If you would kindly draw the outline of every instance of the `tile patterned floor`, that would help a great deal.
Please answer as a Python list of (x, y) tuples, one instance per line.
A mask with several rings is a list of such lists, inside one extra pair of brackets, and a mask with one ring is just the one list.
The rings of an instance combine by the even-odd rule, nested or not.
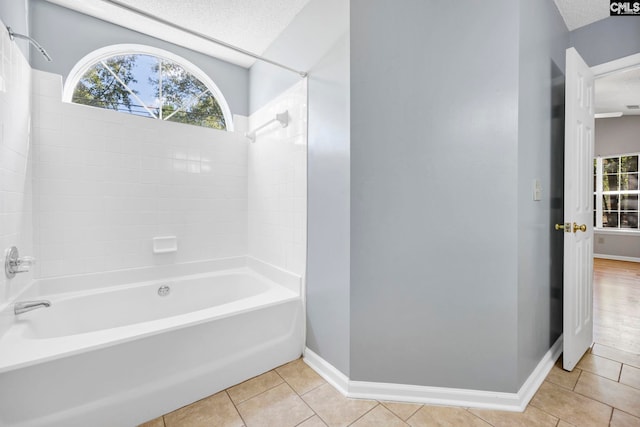
[[(640, 353), (620, 349), (635, 349), (640, 342), (640, 329), (635, 328), (636, 322), (640, 321), (639, 299), (635, 297), (640, 293), (640, 264), (604, 262), (596, 259), (596, 286), (603, 284), (603, 290), (596, 292), (598, 315), (604, 322), (595, 325), (596, 343), (571, 373), (561, 369), (561, 360), (553, 367), (546, 379), (523, 413), (433, 406), (346, 398), (320, 377), (300, 359), (294, 361), (223, 391), (146, 423), (141, 427), (326, 427), (351, 426), (355, 427), (436, 426), (475, 426), (514, 427), (521, 426), (578, 427), (601, 426), (624, 427), (640, 427)], [(622, 333), (606, 334), (611, 325), (605, 318), (608, 311), (620, 317), (620, 307), (608, 303), (606, 288), (614, 289), (612, 301), (624, 300), (627, 312)], [(631, 297), (622, 297), (619, 289), (607, 268), (619, 272), (627, 288), (631, 288)]]

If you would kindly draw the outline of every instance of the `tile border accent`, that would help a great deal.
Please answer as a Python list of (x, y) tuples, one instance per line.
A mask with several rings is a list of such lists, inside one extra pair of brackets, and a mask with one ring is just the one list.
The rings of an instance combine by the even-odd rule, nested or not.
[(527, 379), (517, 393), (493, 392), (489, 391), (435, 387), (359, 381), (353, 381), (325, 360), (308, 348), (305, 348), (303, 360), (323, 378), (347, 397), (380, 400), (466, 407), (522, 412), (540, 386), (562, 352), (563, 337), (561, 335), (543, 357)]

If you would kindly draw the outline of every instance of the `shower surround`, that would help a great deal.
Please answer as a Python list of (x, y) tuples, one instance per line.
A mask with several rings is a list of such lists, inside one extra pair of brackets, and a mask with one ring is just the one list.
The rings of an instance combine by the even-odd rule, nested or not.
[[(67, 353), (90, 360), (94, 352), (99, 361), (110, 347), (122, 363), (128, 359), (126, 348), (136, 348), (136, 354), (144, 354), (145, 342), (160, 342), (164, 329), (155, 329), (152, 339), (143, 337), (118, 348), (118, 331), (132, 328), (116, 321), (111, 342), (92, 347), (89, 335), (97, 332), (74, 333), (69, 337), (45, 338), (18, 334), (33, 313), (42, 322), (55, 321), (56, 310), (26, 313), (17, 321), (12, 310), (14, 301), (45, 296), (61, 301), (71, 294), (95, 300), (117, 288), (138, 289), (144, 281), (169, 279), (182, 283), (190, 275), (240, 270), (288, 290), (285, 298), (269, 302), (253, 295), (242, 298), (254, 304), (234, 304), (238, 312), (226, 311), (224, 316), (207, 318), (208, 331), (219, 330), (221, 335), (208, 335), (213, 342), (225, 339), (223, 322), (238, 334), (253, 337), (251, 316), (260, 323), (276, 322), (293, 326), (267, 343), (245, 343), (242, 351), (259, 354), (263, 350), (276, 365), (298, 356), (303, 347), (304, 314), (303, 309), (306, 233), (306, 81), (301, 81), (249, 118), (236, 117), (236, 133), (166, 122), (62, 102), (62, 77), (30, 69), (18, 49), (3, 34), (1, 42), (3, 63), (0, 72), (0, 121), (3, 130), (0, 145), (2, 181), (0, 212), (3, 218), (0, 238), (5, 248), (16, 243), (23, 255), (34, 255), (37, 260), (35, 271), (0, 281), (0, 339), (37, 340), (45, 346), (74, 341), (77, 347)], [(26, 401), (14, 415), (7, 414), (0, 425), (82, 424), (102, 403), (79, 389), (77, 395), (66, 395), (33, 412), (40, 420), (22, 417), (31, 412)], [(4, 365), (2, 375), (10, 380), (18, 368), (31, 376), (56, 365), (73, 364), (62, 352), (39, 360), (31, 354), (28, 364), (22, 363), (19, 353), (14, 367)], [(258, 127), (271, 113), (288, 110), (290, 120), (288, 128), (269, 127), (260, 132), (255, 143), (250, 143), (241, 130), (243, 122)], [(154, 254), (153, 237), (176, 236), (177, 251)], [(236, 382), (273, 367), (252, 365), (233, 375)], [(256, 316), (268, 315), (268, 308), (289, 307), (287, 320), (275, 317), (258, 321)], [(184, 330), (186, 334), (200, 334), (204, 325), (188, 332), (187, 323), (175, 322), (166, 331)], [(157, 321), (166, 326), (174, 319), (195, 314), (175, 313)], [(187, 354), (194, 349), (164, 344), (163, 348)], [(198, 366), (181, 366), (186, 376)], [(162, 399), (165, 408), (182, 404)], [(83, 333), (87, 333), (87, 347), (81, 345)], [(226, 366), (224, 360), (214, 361), (210, 365)], [(132, 358), (145, 365), (145, 357)], [(233, 360), (243, 359), (237, 355), (228, 355)], [(147, 386), (138, 384), (143, 395)], [(139, 420), (151, 418), (147, 412)]]
[[(242, 131), (228, 132), (144, 118), (112, 111), (61, 102), (62, 81), (59, 75), (33, 70), (34, 187), (35, 237), (37, 249), (39, 277), (92, 273), (127, 268), (134, 268), (249, 255), (299, 275), (304, 274), (306, 237), (306, 81), (302, 80), (248, 118), (249, 126), (254, 127), (268, 120), (277, 112), (288, 111), (290, 120), (286, 129), (275, 124), (258, 133), (256, 142), (251, 144)], [(165, 254), (153, 254), (151, 239), (157, 236), (177, 236), (178, 252)]]

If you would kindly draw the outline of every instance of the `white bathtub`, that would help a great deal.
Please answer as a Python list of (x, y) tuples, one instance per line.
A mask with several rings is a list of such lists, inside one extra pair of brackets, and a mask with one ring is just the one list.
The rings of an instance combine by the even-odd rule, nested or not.
[[(299, 278), (273, 269), (254, 261), (248, 266), (165, 279), (107, 286), (82, 283), (82, 277), (36, 282), (16, 300), (48, 299), (52, 306), (13, 316), (11, 304), (4, 309), (3, 318), (11, 317), (12, 322), (0, 338), (0, 426), (24, 427), (31, 426), (132, 426), (190, 403), (299, 357), (302, 351), (304, 322)], [(170, 286), (170, 294), (161, 297), (157, 290), (162, 286)], [(107, 282), (109, 277), (102, 274), (96, 282)]]

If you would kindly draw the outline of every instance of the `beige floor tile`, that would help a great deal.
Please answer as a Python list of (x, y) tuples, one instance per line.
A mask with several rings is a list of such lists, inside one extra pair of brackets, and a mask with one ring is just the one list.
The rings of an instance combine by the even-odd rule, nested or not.
[(147, 422), (138, 426), (139, 427), (165, 427), (163, 417), (160, 417), (153, 420)]
[(307, 419), (313, 416), (313, 412), (291, 388), (288, 384), (283, 383), (238, 405), (237, 408), (248, 427), (260, 427), (264, 426), (277, 427), (291, 427), (296, 426)]
[(231, 399), (236, 405), (270, 389), (284, 382), (282, 378), (275, 371), (270, 371), (248, 380), (235, 386), (229, 388), (227, 391)]
[(277, 373), (300, 395), (301, 395), (317, 387), (326, 383), (322, 378), (301, 359), (297, 359), (276, 369)]
[(214, 425), (220, 427), (239, 427), (244, 425), (243, 422), (226, 392), (223, 391), (194, 403), (190, 405), (179, 409), (164, 416), (164, 419), (166, 427), (208, 427)]
[(618, 381), (622, 365), (620, 362), (615, 361), (599, 356), (587, 353), (583, 357), (576, 366), (581, 369), (612, 380)]
[[(612, 408), (606, 405), (551, 383), (545, 381), (541, 386), (529, 404), (547, 413), (580, 427), (595, 426), (607, 426), (612, 412)], [(581, 375), (593, 375), (588, 373), (584, 373)]]
[(581, 371), (580, 369), (574, 369), (573, 371), (569, 372), (562, 369), (561, 364), (555, 364), (545, 379), (550, 382), (568, 389), (572, 390), (577, 382), (580, 375)]
[(434, 406), (424, 406), (406, 421), (411, 427), (429, 427), (433, 426), (446, 427), (456, 427), (460, 426), (471, 427), (490, 427), (490, 425), (478, 417), (466, 410), (461, 408)]
[(640, 369), (627, 365), (623, 365), (622, 372), (620, 378), (620, 382), (626, 384), (635, 388), (640, 389)]
[(424, 405), (418, 404), (407, 403), (395, 402), (383, 401), (381, 403), (397, 416), (405, 421), (413, 415), (417, 411)]
[(575, 426), (565, 421), (561, 420), (560, 420), (557, 426), (558, 427), (575, 427)]
[(313, 416), (297, 426), (298, 427), (327, 427), (325, 423), (316, 415)]
[(514, 412), (474, 409), (470, 409), (469, 411), (486, 421), (495, 427), (555, 427), (559, 419), (552, 416), (532, 406), (528, 406), (523, 413)]
[(576, 392), (599, 401), (636, 416), (640, 416), (640, 390), (634, 388), (587, 372), (583, 372), (576, 386), (575, 391)]
[(599, 344), (595, 344), (592, 349), (592, 354), (607, 358), (613, 360), (639, 368), (640, 368), (640, 354), (637, 354), (624, 351), (611, 347)]
[(383, 405), (379, 405), (357, 420), (355, 423), (351, 424), (352, 427), (407, 427), (407, 424), (399, 418)]
[(610, 427), (640, 427), (640, 418), (631, 415), (616, 409), (615, 408), (612, 417)]
[(305, 401), (322, 419), (329, 427), (346, 426), (350, 424), (377, 405), (376, 401), (346, 398), (329, 384), (325, 384), (309, 392), (302, 396)]

